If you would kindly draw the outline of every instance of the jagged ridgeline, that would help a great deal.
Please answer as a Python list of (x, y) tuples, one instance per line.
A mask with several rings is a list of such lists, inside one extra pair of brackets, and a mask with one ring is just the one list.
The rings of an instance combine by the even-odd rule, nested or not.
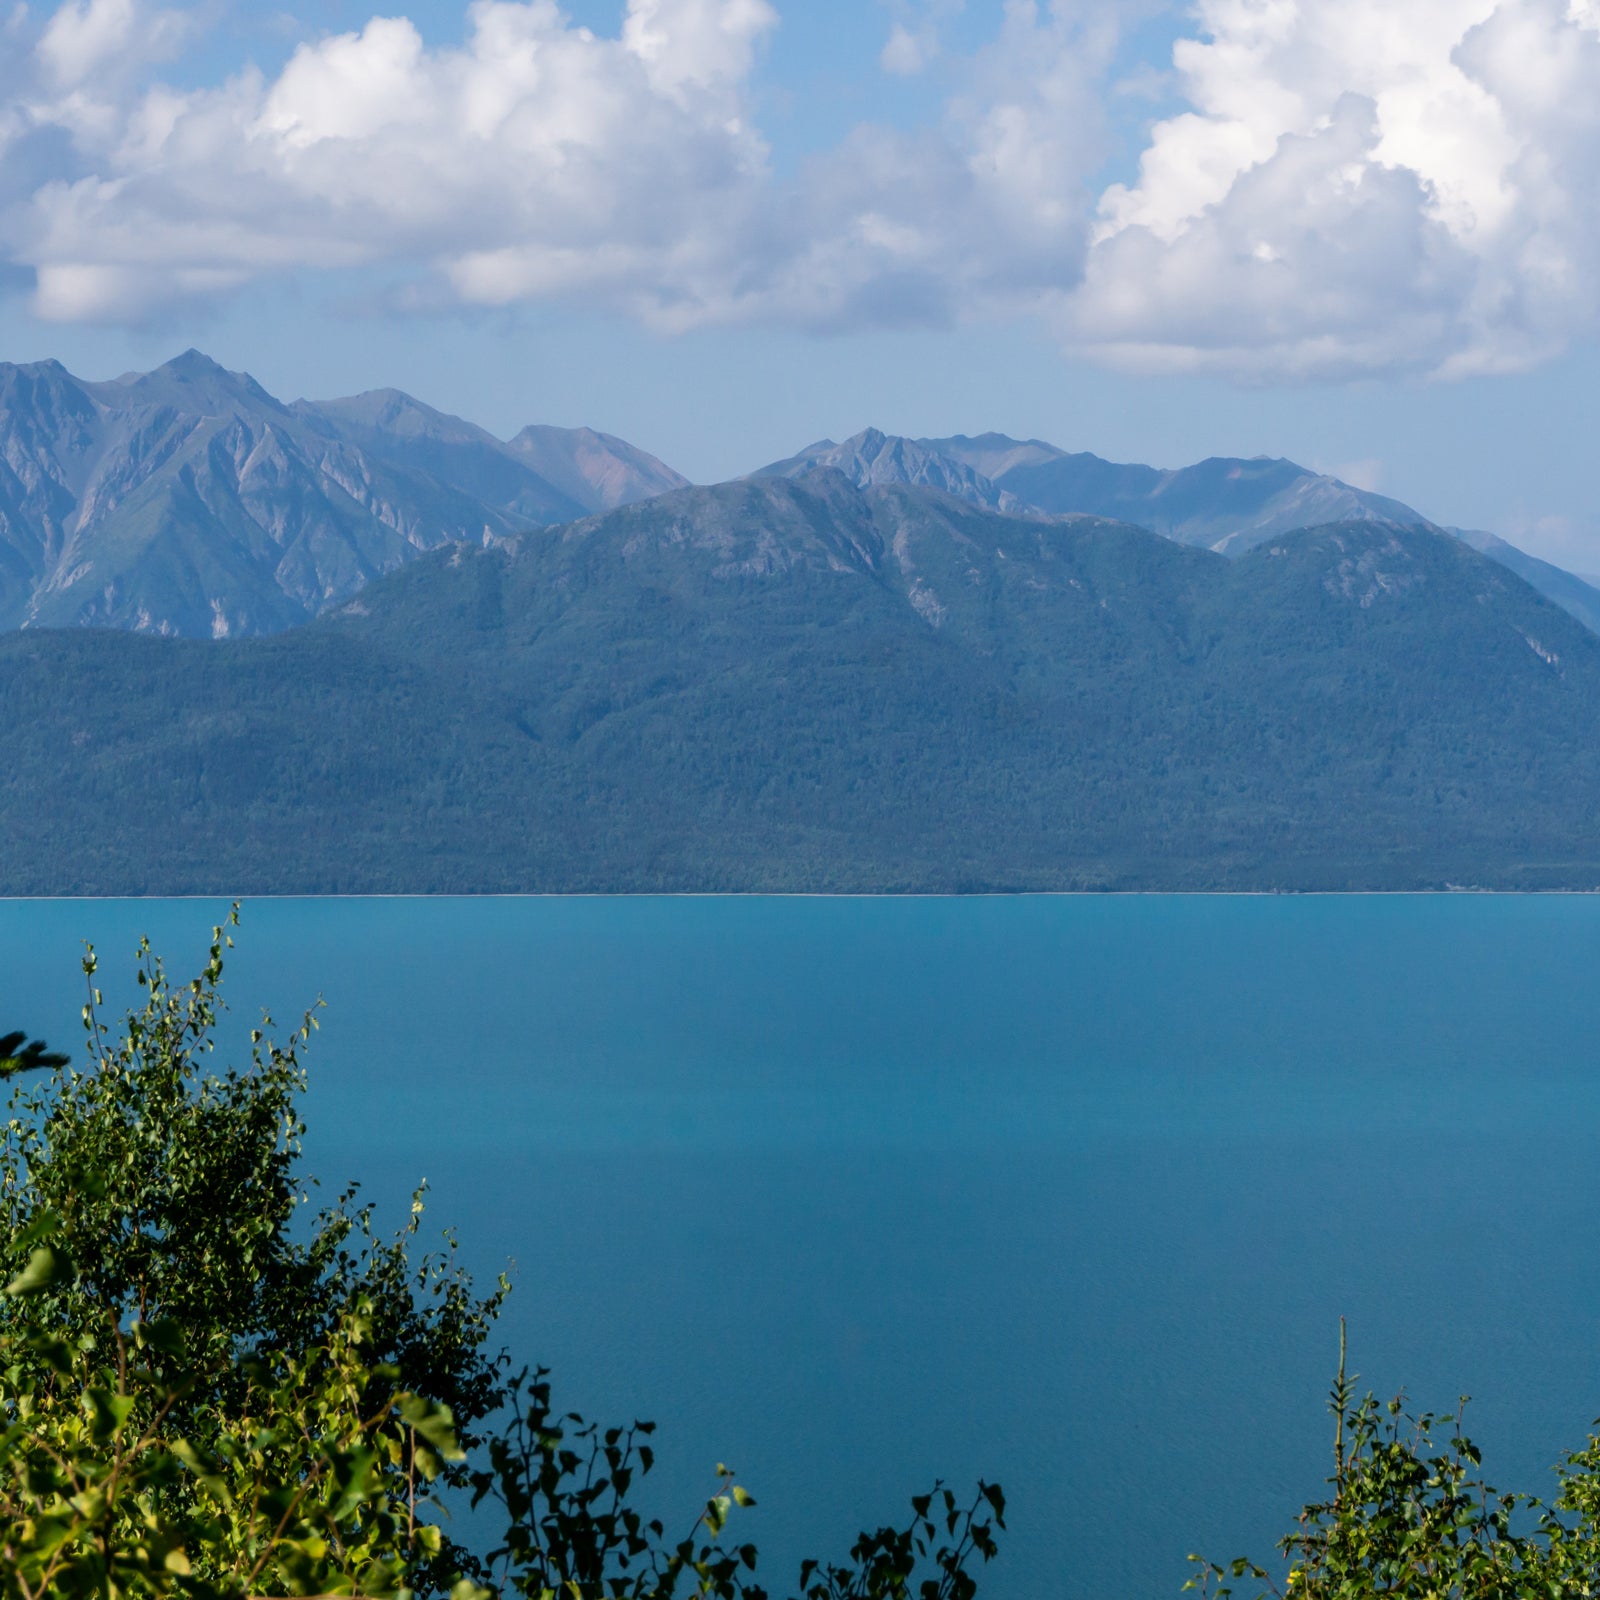
[[(526, 427), (507, 441), (390, 388), (335, 401), (281, 403), (255, 382), (192, 350), (155, 371), (97, 383), (75, 378), (57, 362), (0, 366), (0, 627), (106, 626), (179, 637), (236, 638), (279, 632), (343, 603), (371, 581), (446, 543), (488, 544), (686, 487), (683, 476), (624, 440), (586, 428)], [(974, 505), (1028, 518), (1081, 513), (1129, 522), (1173, 539), (1232, 554), (1299, 528), (1360, 520), (1432, 526), (1420, 513), (1399, 502), (1280, 459), (1215, 458), (1175, 471), (1109, 461), (999, 434), (908, 440), (869, 429), (839, 444), (826, 440), (755, 475), (793, 477), (830, 467), (862, 488), (897, 484), (941, 490)], [(1600, 590), (1490, 534), (1451, 529), (1593, 628), (1600, 628)]]
[(1101, 517), (1013, 516), (936, 489), (859, 483), (826, 468), (667, 495), (519, 537), (427, 552), (310, 624), (270, 638), (195, 642), (89, 629), (15, 632), (0, 639), (0, 717), (8, 757), (0, 787), (0, 883), (9, 893), (428, 890), (940, 890), (1090, 888), (1394, 888), (1454, 884), (1594, 887), (1600, 880), (1600, 639), (1504, 567), (1445, 532), (1373, 519), (1270, 535), (1235, 559)]
[(681, 486), (686, 480), (642, 451), (594, 430), (529, 427), (508, 442), (389, 389), (333, 402), (282, 404), (252, 380), (192, 351), (153, 372), (95, 384), (75, 378), (56, 362), (0, 367), (0, 627), (110, 626), (166, 635), (225, 638), (279, 632), (345, 600), (373, 579), (447, 542), (489, 542)]

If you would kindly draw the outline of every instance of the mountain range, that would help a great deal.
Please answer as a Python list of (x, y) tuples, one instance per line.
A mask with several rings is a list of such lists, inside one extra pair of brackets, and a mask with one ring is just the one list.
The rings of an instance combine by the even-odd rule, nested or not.
[(1446, 532), (1367, 519), (1284, 533), (1231, 558), (1109, 519), (1011, 516), (934, 488), (858, 484), (824, 468), (666, 494), (563, 525), (424, 553), (310, 623), (270, 637), (195, 641), (84, 627), (0, 634), (0, 892), (50, 893), (828, 890), (1595, 888), (1600, 877), (1600, 639), (1506, 568)]
[[(859, 485), (903, 483), (942, 489), (976, 505), (1024, 516), (1085, 514), (1125, 521), (1181, 542), (1235, 555), (1296, 529), (1345, 521), (1375, 521), (1403, 527), (1438, 526), (1408, 505), (1279, 458), (1213, 458), (1175, 471), (1110, 462), (1089, 453), (1069, 453), (1038, 440), (1018, 441), (1001, 434), (911, 440), (869, 429), (840, 444), (827, 439), (762, 470), (761, 476), (797, 476), (822, 466), (838, 469)], [(1488, 532), (1444, 528), (1512, 571), (1594, 631), (1600, 632), (1600, 588)]]
[(1015, 514), (1088, 514), (1129, 522), (1185, 543), (1237, 554), (1279, 533), (1342, 521), (1375, 520), (1413, 527), (1428, 520), (1398, 501), (1363, 491), (1285, 460), (1214, 458), (1178, 471), (1112, 463), (1088, 453), (1068, 453), (1037, 440), (1022, 442), (1000, 435), (909, 440), (870, 429), (838, 445), (826, 440), (763, 470), (761, 476), (796, 476), (818, 467), (834, 467), (860, 485), (904, 483), (941, 489), (982, 506)]
[[(686, 487), (687, 480), (647, 452), (595, 430), (529, 426), (507, 441), (392, 389), (332, 401), (281, 403), (253, 381), (192, 350), (153, 372), (101, 383), (76, 379), (56, 362), (0, 366), (0, 628), (107, 626), (171, 636), (226, 638), (282, 632), (343, 603), (371, 581), (442, 545), (492, 543)], [(995, 434), (912, 440), (868, 430), (840, 444), (824, 441), (754, 476), (793, 477), (830, 468), (861, 487), (901, 485), (939, 490), (976, 506), (1026, 518), (1084, 515), (1128, 522), (1175, 540), (1235, 555), (1299, 527), (1369, 520), (1405, 527), (1434, 525), (1413, 508), (1283, 460), (1216, 458), (1174, 471), (1124, 463)], [(1593, 628), (1600, 625), (1600, 589), (1491, 535), (1453, 530)]]
[(282, 404), (250, 379), (191, 351), (153, 372), (95, 384), (75, 378), (56, 362), (0, 366), (0, 627), (109, 626), (168, 635), (221, 638), (281, 631), (345, 600), (373, 579), (444, 543), (493, 541), (682, 485), (684, 479), (634, 447), (588, 430), (528, 429), (509, 442), (390, 390), (335, 402)]
[(867, 431), (724, 484), (700, 488), (627, 442), (589, 430), (530, 426), (507, 441), (392, 390), (289, 405), (193, 351), (153, 373), (85, 384), (52, 362), (0, 370), (0, 894), (495, 891), (1596, 888), (1600, 873), (1600, 591), (1488, 534), (1441, 528), (1410, 508), (1284, 461), (1223, 459), (1165, 472), (992, 435), (913, 440)]

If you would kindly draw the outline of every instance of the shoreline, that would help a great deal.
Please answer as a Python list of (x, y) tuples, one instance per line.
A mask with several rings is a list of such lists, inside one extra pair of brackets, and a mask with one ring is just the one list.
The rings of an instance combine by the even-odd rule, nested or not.
[(1502, 889), (1463, 886), (1440, 889), (1187, 889), (908, 891), (679, 890), (675, 891), (497, 891), (243, 892), (233, 891), (98, 895), (94, 894), (24, 895), (0, 894), (0, 905), (69, 903), (240, 902), (351, 901), (427, 901), (602, 900), (609, 901), (696, 900), (970, 901), (1072, 899), (1227, 899), (1260, 898), (1306, 899), (1495, 897), (1502, 898), (1600, 897), (1600, 886), (1584, 889)]

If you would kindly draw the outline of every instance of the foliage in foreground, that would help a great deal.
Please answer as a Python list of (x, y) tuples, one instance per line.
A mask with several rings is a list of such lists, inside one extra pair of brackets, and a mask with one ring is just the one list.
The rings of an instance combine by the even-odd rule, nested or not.
[[(730, 1519), (755, 1501), (721, 1466), (716, 1490), (677, 1535), (636, 1508), (635, 1487), (653, 1465), (649, 1423), (605, 1430), (555, 1410), (543, 1369), (507, 1379), (507, 1358), (487, 1344), (508, 1285), (480, 1299), (447, 1248), (413, 1261), (423, 1197), (399, 1237), (380, 1241), (351, 1189), (304, 1221), (309, 1196), (295, 1169), (305, 1128), (296, 1109), (313, 1014), (282, 1047), (258, 1028), (246, 1070), (209, 1071), (228, 930), (218, 927), (202, 975), (176, 987), (144, 944), (137, 978), (147, 997), (113, 1040), (102, 1026), (92, 950), (84, 964), (92, 989), (83, 1015), (91, 1056), (85, 1071), (18, 1033), (0, 1038), (0, 1076), (12, 1080), (0, 1158), (0, 1600), (178, 1597), (195, 1600), (351, 1595), (664, 1600), (677, 1595), (762, 1600), (755, 1545), (731, 1540)], [(974, 1562), (992, 1558), (1005, 1507), (999, 1487), (982, 1483), (970, 1504), (941, 1487), (913, 1500), (910, 1524), (863, 1533), (842, 1564), (804, 1563), (798, 1585), (803, 1600), (972, 1600)], [(506, 1529), (493, 1550), (473, 1551), (448, 1533), (450, 1498), (500, 1508)]]
[(1281, 1586), (1264, 1569), (1244, 1557), (1223, 1566), (1193, 1556), (1201, 1571), (1188, 1585), (1215, 1600), (1230, 1600), (1232, 1582), (1251, 1578), (1279, 1600), (1364, 1600), (1383, 1595), (1409, 1600), (1590, 1600), (1600, 1592), (1600, 1436), (1557, 1466), (1558, 1490), (1553, 1502), (1495, 1489), (1481, 1476), (1481, 1454), (1462, 1429), (1465, 1397), (1451, 1415), (1408, 1414), (1402, 1396), (1381, 1404), (1370, 1393), (1358, 1400), (1346, 1370), (1344, 1331), (1341, 1323), (1340, 1364), (1328, 1403), (1335, 1422), (1333, 1497), (1304, 1507), (1297, 1530), (1279, 1542), (1288, 1567)]

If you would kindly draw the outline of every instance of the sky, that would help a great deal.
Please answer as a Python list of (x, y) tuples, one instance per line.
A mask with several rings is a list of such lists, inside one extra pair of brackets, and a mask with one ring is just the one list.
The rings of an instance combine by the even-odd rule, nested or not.
[(1600, 507), (1591, 466), (1600, 292), (1600, 0), (568, 0), (367, 0), (0, 0), (0, 359), (56, 358), (89, 379), (151, 366), (195, 345), (286, 399), (396, 386), (508, 436), (527, 422), (594, 425), (632, 440), (701, 482), (724, 478), (869, 425), (916, 435), (995, 430), (1168, 467), (1215, 455), (1282, 455), (1402, 499), (1439, 522), (1491, 530), (1578, 571), (1600, 573)]

